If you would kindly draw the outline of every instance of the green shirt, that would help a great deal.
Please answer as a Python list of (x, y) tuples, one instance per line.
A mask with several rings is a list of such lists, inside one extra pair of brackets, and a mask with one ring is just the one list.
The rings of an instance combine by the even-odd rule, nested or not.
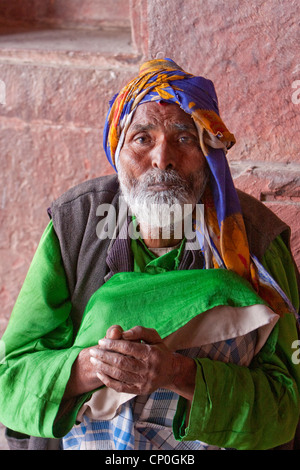
[[(47, 437), (60, 437), (67, 433), (75, 419), (78, 408), (86, 400), (86, 396), (79, 397), (74, 411), (67, 419), (55, 420), (73, 364), (80, 350), (73, 347), (73, 330), (69, 315), (72, 307), (58, 241), (51, 221), (43, 235), (14, 308), (6, 331), (2, 339), (5, 345), (5, 360), (0, 366), (0, 422), (12, 429), (26, 434)], [(248, 368), (202, 358), (195, 359), (197, 366), (196, 386), (188, 426), (185, 428), (186, 400), (180, 397), (173, 425), (174, 434), (177, 439), (188, 440), (200, 440), (220, 447), (242, 449), (262, 449), (271, 448), (292, 439), (299, 417), (300, 365), (292, 362), (293, 343), (297, 338), (295, 319), (290, 313), (279, 320), (265, 345)], [(290, 253), (279, 236), (271, 245), (264, 256), (263, 263), (270, 273), (285, 291), (296, 308), (300, 308), (295, 274)], [(136, 271), (153, 274), (178, 268), (184, 244), (178, 248), (157, 259), (140, 241), (132, 242)]]
[(133, 253), (134, 265), (134, 272), (142, 272), (150, 274), (157, 274), (168, 271), (177, 270), (181, 260), (182, 255), (184, 248), (185, 240), (182, 241), (179, 247), (172, 250), (158, 257), (152, 252), (148, 249), (143, 240), (139, 239), (131, 241), (131, 249)]

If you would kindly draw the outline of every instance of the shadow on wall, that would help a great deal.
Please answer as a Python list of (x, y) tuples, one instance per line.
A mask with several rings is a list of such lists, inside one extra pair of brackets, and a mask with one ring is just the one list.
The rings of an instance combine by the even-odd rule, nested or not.
[(0, 25), (28, 26), (46, 28), (57, 28), (61, 27), (68, 28), (107, 28), (130, 27), (129, 12), (129, 0), (114, 0), (109, 2), (105, 0), (11, 0), (0, 0)]

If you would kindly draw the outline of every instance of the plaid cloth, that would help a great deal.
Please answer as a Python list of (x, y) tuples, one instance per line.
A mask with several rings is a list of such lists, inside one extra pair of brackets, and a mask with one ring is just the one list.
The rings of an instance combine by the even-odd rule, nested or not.
[[(112, 420), (102, 421), (93, 420), (84, 415), (82, 422), (74, 427), (63, 439), (63, 450), (70, 450), (224, 450), (200, 441), (175, 441), (172, 430), (172, 423), (176, 411), (179, 395), (161, 387), (148, 396), (137, 396), (121, 406), (118, 413)], [(245, 366), (249, 364), (253, 356), (258, 332), (254, 331), (244, 336), (235, 338), (196, 348), (178, 351), (182, 354), (191, 357), (206, 357), (224, 362), (229, 362)]]

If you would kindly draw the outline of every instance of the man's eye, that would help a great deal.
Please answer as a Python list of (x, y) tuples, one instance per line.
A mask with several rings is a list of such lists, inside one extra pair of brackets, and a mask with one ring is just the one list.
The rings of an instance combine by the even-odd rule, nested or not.
[(134, 138), (134, 142), (140, 144), (144, 144), (150, 141), (150, 140), (149, 136), (143, 135), (139, 135)]
[(185, 144), (196, 143), (196, 138), (192, 136), (184, 135), (186, 136), (180, 136), (178, 140), (180, 141), (178, 142)]

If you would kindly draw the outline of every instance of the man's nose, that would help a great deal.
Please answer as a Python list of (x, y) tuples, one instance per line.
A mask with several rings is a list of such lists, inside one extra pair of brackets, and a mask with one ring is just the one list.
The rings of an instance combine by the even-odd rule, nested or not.
[(175, 154), (174, 149), (170, 143), (165, 139), (161, 139), (155, 146), (152, 151), (152, 167), (162, 170), (169, 170), (175, 168)]

